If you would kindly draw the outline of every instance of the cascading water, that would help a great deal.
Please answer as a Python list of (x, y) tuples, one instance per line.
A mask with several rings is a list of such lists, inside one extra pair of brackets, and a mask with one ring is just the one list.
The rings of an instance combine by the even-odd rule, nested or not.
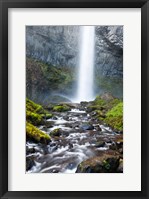
[(79, 102), (82, 101), (89, 101), (94, 99), (94, 94), (93, 90), (94, 86), (93, 87), (94, 75), (94, 43), (95, 31), (95, 27), (93, 26), (81, 26), (80, 29), (81, 36), (80, 51), (80, 55), (78, 77), (78, 78), (77, 99), (75, 100)]

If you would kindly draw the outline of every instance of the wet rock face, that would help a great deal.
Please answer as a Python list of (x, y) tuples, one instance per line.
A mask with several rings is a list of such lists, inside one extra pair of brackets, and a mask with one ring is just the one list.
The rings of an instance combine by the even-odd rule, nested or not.
[[(76, 67), (78, 66), (80, 37), (79, 36), (80, 26), (27, 26), (26, 31), (26, 55), (48, 64), (55, 66), (63, 66)], [(96, 34), (95, 39), (95, 61), (96, 75), (99, 75), (113, 77), (122, 77), (123, 73), (123, 26), (96, 26), (95, 33)]]
[(97, 74), (104, 75), (102, 76), (117, 77), (122, 77), (123, 75), (123, 27), (121, 26), (97, 26), (96, 29), (96, 42), (95, 49), (96, 47), (95, 53), (96, 51), (95, 60), (95, 65)]
[(78, 39), (79, 27), (77, 26), (27, 26), (26, 31), (26, 52), (27, 56), (31, 57), (49, 64), (55, 66), (76, 66), (76, 64), (78, 57)]

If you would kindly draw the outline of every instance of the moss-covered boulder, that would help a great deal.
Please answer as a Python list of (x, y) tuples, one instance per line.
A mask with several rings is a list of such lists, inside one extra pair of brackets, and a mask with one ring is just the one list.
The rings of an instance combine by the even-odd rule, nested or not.
[(106, 93), (107, 94), (100, 95), (102, 96), (97, 96), (95, 100), (94, 100), (92, 104), (94, 104), (91, 106), (94, 106), (94, 109), (96, 106), (97, 110), (102, 110), (104, 109), (106, 111), (110, 109), (114, 106), (118, 104), (120, 101), (121, 103), (121, 100), (117, 98), (115, 98), (111, 95)]
[(51, 137), (56, 136), (60, 136), (62, 133), (62, 129), (60, 128), (56, 128), (58, 129), (54, 129), (54, 130), (50, 132), (50, 136), (53, 136)]
[(43, 107), (41, 105), (34, 103), (31, 99), (30, 101), (27, 97), (26, 99), (26, 109), (29, 111), (39, 113), (37, 114), (43, 113)]
[(44, 124), (46, 119), (48, 119), (52, 117), (53, 115), (47, 111), (40, 105), (35, 103), (27, 98), (26, 101), (26, 120), (30, 123), (36, 126)]
[(41, 125), (44, 124), (44, 120), (42, 116), (41, 115), (34, 112), (28, 111), (26, 111), (26, 120), (33, 124), (37, 126), (37, 125)]
[(114, 129), (119, 130), (117, 131), (122, 131), (123, 129), (123, 102), (121, 102), (119, 103), (106, 113), (106, 117), (104, 121)]
[(123, 103), (121, 99), (116, 98), (111, 95), (107, 93), (104, 94), (100, 96), (97, 96), (95, 100), (91, 103), (88, 105), (87, 110), (88, 112), (92, 112), (95, 114), (93, 114), (96, 120), (97, 119), (101, 122), (105, 123), (113, 128), (113, 130), (117, 131), (118, 132), (123, 131)]
[(53, 117), (53, 114), (51, 113), (45, 113), (47, 112), (46, 110), (44, 114), (41, 114), (42, 118), (45, 119), (49, 119)]
[(86, 160), (79, 164), (77, 168), (76, 173), (115, 173), (120, 172), (116, 169), (118, 169), (120, 162), (119, 163), (120, 157), (117, 155), (111, 155), (105, 154), (101, 156), (97, 156)]
[(50, 136), (47, 134), (43, 132), (30, 123), (28, 122), (26, 122), (26, 134), (27, 140), (31, 140), (34, 141), (38, 143), (48, 144), (51, 140)]
[(71, 109), (68, 105), (64, 104), (60, 104), (62, 105), (56, 105), (53, 107), (53, 111), (58, 112), (64, 112), (72, 110)]

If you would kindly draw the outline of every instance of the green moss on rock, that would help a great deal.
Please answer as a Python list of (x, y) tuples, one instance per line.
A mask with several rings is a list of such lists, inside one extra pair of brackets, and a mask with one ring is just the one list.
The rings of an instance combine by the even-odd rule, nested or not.
[(55, 129), (52, 131), (50, 133), (51, 136), (60, 136), (62, 132), (61, 128), (56, 128), (58, 129)]
[(95, 100), (93, 101), (93, 105), (95, 106), (92, 106), (96, 109), (101, 110), (99, 109), (103, 110), (103, 109), (107, 111), (108, 110), (112, 108), (113, 108), (113, 106), (117, 105), (120, 101), (121, 103), (121, 100), (117, 98), (112, 97), (110, 98), (111, 97), (107, 98), (107, 99), (101, 96), (97, 96)]
[(44, 112), (44, 110), (42, 106), (38, 104), (35, 103), (27, 98), (26, 99), (26, 108), (28, 111), (35, 112), (39, 114)]
[(97, 96), (95, 100), (93, 102), (94, 105), (99, 106), (104, 106), (106, 104), (106, 100), (102, 99), (101, 96)]
[(118, 99), (107, 93), (104, 94), (100, 96), (97, 96), (95, 100), (88, 105), (87, 110), (89, 112), (95, 111), (94, 112), (93, 114), (95, 118), (101, 121), (102, 121), (113, 128), (116, 131), (122, 131), (123, 129), (123, 104), (122, 100)]
[(28, 122), (26, 122), (26, 133), (27, 139), (42, 143), (46, 144), (50, 142), (51, 140), (50, 136), (47, 134), (43, 132), (30, 123)]
[(109, 111), (106, 113), (106, 117), (104, 121), (109, 125), (115, 129), (119, 131), (122, 131), (123, 129), (123, 102), (118, 103), (116, 106), (115, 106)]
[(116, 173), (119, 171), (117, 171), (119, 164), (119, 159), (120, 159), (119, 155), (116, 155), (112, 154), (114, 155), (103, 154), (102, 156), (98, 156), (90, 158), (80, 163), (77, 168), (76, 173)]
[(26, 101), (26, 120), (30, 123), (36, 126), (44, 124), (46, 118), (47, 119), (48, 119), (52, 117), (53, 115), (46, 110), (40, 105), (35, 103), (27, 98)]
[(70, 111), (72, 109), (70, 107), (64, 104), (65, 105), (57, 105), (53, 107), (53, 111), (57, 112), (61, 112)]
[(43, 117), (41, 115), (34, 112), (28, 111), (26, 111), (26, 120), (35, 125), (40, 125), (44, 123)]

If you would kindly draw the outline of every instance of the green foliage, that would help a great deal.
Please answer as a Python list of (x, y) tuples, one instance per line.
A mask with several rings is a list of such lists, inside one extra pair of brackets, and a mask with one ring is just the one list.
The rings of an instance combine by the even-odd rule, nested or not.
[(53, 111), (57, 112), (61, 112), (70, 111), (71, 109), (69, 106), (65, 105), (57, 105), (53, 107)]
[(119, 131), (122, 131), (123, 129), (123, 102), (121, 102), (119, 103), (106, 113), (106, 117), (104, 121), (109, 125), (115, 129)]
[(49, 135), (43, 132), (30, 123), (28, 122), (26, 122), (26, 131), (27, 139), (34, 140), (32, 141), (40, 142), (45, 144), (49, 143), (51, 139)]

